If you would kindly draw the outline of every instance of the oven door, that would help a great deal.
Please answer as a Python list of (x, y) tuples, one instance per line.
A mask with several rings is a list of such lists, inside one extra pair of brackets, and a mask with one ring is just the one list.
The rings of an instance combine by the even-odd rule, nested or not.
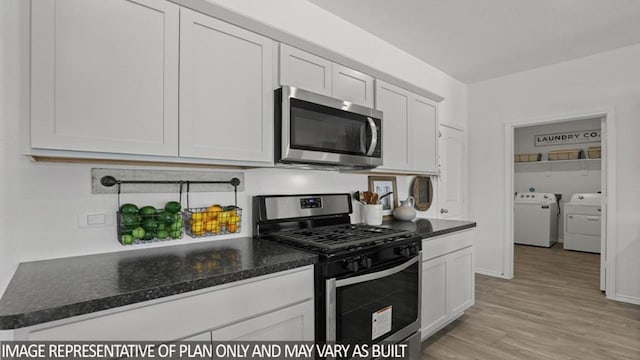
[(419, 254), (409, 259), (404, 258), (401, 262), (395, 262), (373, 272), (357, 276), (326, 280), (326, 340), (342, 343), (360, 343), (397, 342), (402, 341), (420, 330), (421, 298), (421, 258)]
[(281, 126), (280, 130), (281, 144), (279, 162), (290, 163), (317, 163), (338, 166), (348, 166), (368, 168), (382, 165), (382, 112), (293, 87), (285, 86), (280, 90), (282, 98), (277, 106), (281, 112)]

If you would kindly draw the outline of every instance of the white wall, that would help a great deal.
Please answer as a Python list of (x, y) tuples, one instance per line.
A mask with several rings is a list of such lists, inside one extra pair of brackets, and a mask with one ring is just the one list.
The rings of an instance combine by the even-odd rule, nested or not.
[[(78, 211), (104, 211), (110, 213), (116, 211), (116, 198), (112, 195), (92, 195), (90, 191), (90, 168), (105, 165), (44, 163), (35, 163), (23, 155), (29, 118), (29, 21), (29, 2), (21, 0), (2, 0), (0, 18), (2, 25), (2, 81), (0, 150), (1, 188), (4, 198), (0, 206), (6, 224), (0, 224), (3, 231), (0, 237), (0, 294), (5, 287), (19, 262), (40, 259), (123, 250), (116, 239), (115, 226), (86, 229), (80, 229), (77, 224)], [(371, 63), (375, 67), (448, 98), (442, 103), (441, 114), (445, 121), (466, 124), (466, 86), (437, 70), (309, 3), (294, 1), (269, 2), (251, 1), (227, 2), (241, 11), (299, 35), (322, 45)], [(246, 189), (239, 197), (239, 205), (248, 210), (251, 195), (267, 193), (336, 192), (367, 189), (367, 176), (332, 172), (271, 169), (247, 170), (245, 176)], [(232, 194), (197, 194), (192, 198), (193, 205), (232, 201)], [(147, 195), (125, 195), (127, 201), (162, 205), (168, 198), (160, 194)], [(406, 198), (411, 177), (398, 177), (398, 186), (400, 199)], [(242, 234), (248, 234), (250, 226), (250, 211), (245, 211)], [(435, 216), (436, 204), (427, 215)], [(164, 244), (178, 244), (184, 241)]]
[[(640, 44), (475, 84), (469, 86), (469, 116), (470, 178), (470, 216), (478, 221), (477, 266), (482, 271), (497, 274), (504, 274), (509, 265), (504, 262), (505, 247), (504, 218), (509, 209), (505, 209), (505, 123), (523, 123), (533, 119), (555, 117), (562, 118), (562, 114), (583, 113), (595, 109), (614, 108), (617, 129), (615, 146), (617, 154), (617, 174), (612, 180), (617, 191), (617, 248), (614, 254), (617, 264), (616, 294), (612, 296), (640, 301), (640, 201), (640, 192), (637, 187), (640, 176), (640, 142), (636, 139), (640, 129), (640, 72), (637, 67), (640, 62)], [(491, 203), (491, 212), (486, 205)]]
[[(525, 163), (516, 163), (514, 169), (514, 192), (529, 192), (531, 187), (536, 192), (558, 193), (563, 195), (560, 201), (561, 215), (559, 219), (558, 241), (563, 242), (564, 232), (564, 204), (568, 202), (574, 193), (592, 193), (601, 191), (601, 166), (600, 161), (596, 160), (592, 162), (568, 162), (546, 163), (531, 162)], [(547, 152), (564, 149), (584, 149), (585, 155), (589, 146), (600, 146), (600, 142), (575, 144), (544, 146), (534, 147), (534, 137), (538, 135), (569, 131), (577, 132), (595, 129), (600, 129), (601, 118), (565, 122), (516, 128), (514, 132), (514, 149), (516, 154), (543, 153), (542, 159), (547, 161)]]
[(516, 154), (527, 153), (542, 153), (542, 160), (548, 160), (547, 153), (550, 151), (572, 149), (584, 149), (584, 158), (588, 157), (586, 153), (588, 148), (594, 146), (601, 146), (600, 142), (595, 142), (572, 144), (564, 144), (537, 146), (536, 148), (534, 138), (538, 135), (549, 134), (569, 131), (576, 132), (582, 132), (587, 130), (600, 129), (601, 125), (601, 118), (588, 119), (569, 121), (539, 125), (522, 127), (516, 128), (514, 132), (514, 149)]

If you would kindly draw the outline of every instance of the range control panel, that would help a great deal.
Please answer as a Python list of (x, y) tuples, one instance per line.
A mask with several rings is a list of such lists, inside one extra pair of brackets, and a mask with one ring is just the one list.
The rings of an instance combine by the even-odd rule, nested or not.
[(321, 197), (311, 197), (309, 198), (304, 198), (300, 199), (300, 205), (302, 209), (322, 208), (322, 201)]

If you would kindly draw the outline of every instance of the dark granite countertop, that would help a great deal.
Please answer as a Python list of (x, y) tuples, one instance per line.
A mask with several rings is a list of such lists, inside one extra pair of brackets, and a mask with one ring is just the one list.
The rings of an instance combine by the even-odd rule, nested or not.
[(282, 246), (272, 242), (249, 238), (237, 238), (157, 248), (135, 250), (22, 263), (18, 267), (0, 302), (0, 329), (13, 329), (113, 308), (205, 288), (315, 263), (318, 259), (316, 255)]
[(476, 223), (473, 221), (458, 220), (436, 219), (417, 218), (411, 221), (404, 221), (392, 220), (383, 222), (382, 226), (398, 229), (410, 231), (424, 239), (471, 228), (476, 227)]

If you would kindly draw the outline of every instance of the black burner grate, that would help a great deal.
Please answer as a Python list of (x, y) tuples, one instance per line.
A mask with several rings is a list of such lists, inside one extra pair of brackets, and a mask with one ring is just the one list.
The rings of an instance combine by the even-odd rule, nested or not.
[(308, 245), (326, 250), (340, 249), (366, 243), (378, 242), (411, 234), (406, 231), (374, 226), (359, 224), (348, 224), (344, 225), (336, 225), (295, 230), (279, 232), (271, 234), (276, 238), (295, 243)]

